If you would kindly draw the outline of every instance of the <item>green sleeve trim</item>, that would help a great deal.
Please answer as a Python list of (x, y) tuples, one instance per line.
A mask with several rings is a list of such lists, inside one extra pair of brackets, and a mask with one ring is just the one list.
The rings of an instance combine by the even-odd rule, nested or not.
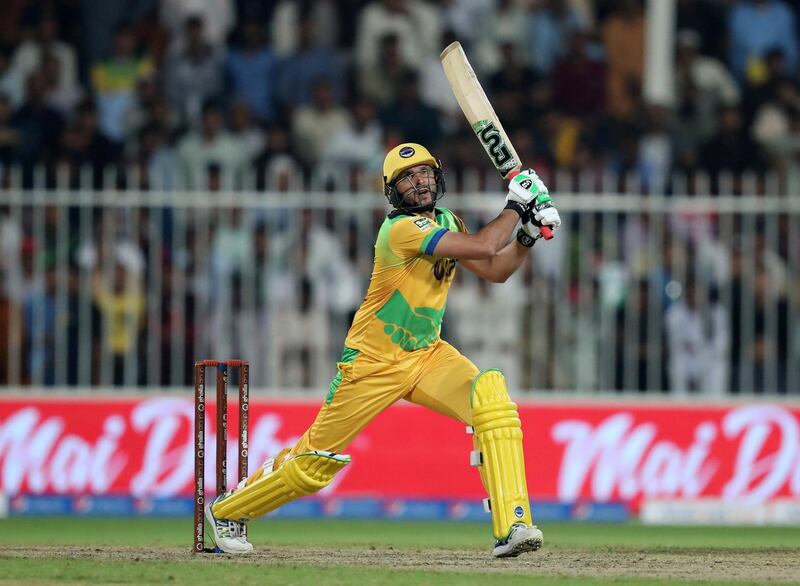
[(439, 225), (453, 231), (460, 232), (460, 227), (454, 213), (449, 208), (437, 208), (436, 213), (436, 220)]
[(424, 238), (421, 244), (419, 249), (423, 254), (427, 255), (431, 255), (435, 246), (438, 241), (447, 231), (447, 228), (440, 227), (433, 231)]
[[(330, 383), (328, 392), (325, 400), (325, 404), (329, 405), (331, 404), (338, 389), (342, 381), (342, 373), (337, 364), (337, 373)], [(340, 363), (344, 363), (348, 364), (353, 363), (359, 354), (358, 350), (346, 347), (344, 347)]]

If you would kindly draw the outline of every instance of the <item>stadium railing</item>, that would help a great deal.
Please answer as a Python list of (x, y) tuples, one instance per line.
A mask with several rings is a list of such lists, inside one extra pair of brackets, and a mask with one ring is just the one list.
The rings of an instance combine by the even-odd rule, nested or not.
[[(200, 356), (233, 356), (250, 361), (253, 389), (283, 393), (326, 388), (353, 312), (366, 291), (376, 232), (387, 210), (374, 176), (325, 175), (303, 183), (290, 174), (265, 182), (263, 192), (255, 178), (237, 183), (205, 183), (203, 189), (148, 190), (135, 180), (122, 184), (115, 172), (105, 172), (99, 185), (91, 170), (71, 179), (68, 173), (34, 172), (28, 185), (18, 169), (7, 174), (0, 192), (0, 389), (108, 390), (110, 386), (143, 391), (190, 386), (192, 361)], [(797, 393), (800, 381), (800, 273), (800, 201), (779, 177), (670, 177), (668, 196), (635, 178), (561, 174), (550, 179), (564, 223), (555, 241), (537, 244), (522, 271), (503, 284), (485, 286), (465, 270), (458, 270), (441, 333), (482, 367), (502, 367), (515, 389), (583, 393), (620, 392), (663, 397), (665, 392), (700, 399)], [(480, 173), (461, 174), (442, 205), (456, 210), (473, 231), (496, 215), (502, 201), (501, 184)]]

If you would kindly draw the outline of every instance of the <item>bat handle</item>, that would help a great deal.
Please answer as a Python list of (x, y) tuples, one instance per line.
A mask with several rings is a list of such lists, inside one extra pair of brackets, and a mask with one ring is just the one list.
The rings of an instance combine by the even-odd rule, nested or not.
[[(551, 227), (541, 225), (538, 226), (540, 234), (545, 240), (551, 240), (554, 236)], [(512, 170), (505, 178), (510, 181), (513, 178), (520, 173), (520, 170)]]

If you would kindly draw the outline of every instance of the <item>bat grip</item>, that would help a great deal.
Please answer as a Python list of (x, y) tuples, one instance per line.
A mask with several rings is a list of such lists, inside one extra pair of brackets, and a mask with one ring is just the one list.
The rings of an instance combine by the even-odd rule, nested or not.
[[(554, 236), (551, 228), (547, 226), (539, 225), (538, 227), (540, 235), (546, 240), (551, 240)], [(512, 170), (505, 178), (510, 181), (513, 178), (520, 173), (520, 170)]]

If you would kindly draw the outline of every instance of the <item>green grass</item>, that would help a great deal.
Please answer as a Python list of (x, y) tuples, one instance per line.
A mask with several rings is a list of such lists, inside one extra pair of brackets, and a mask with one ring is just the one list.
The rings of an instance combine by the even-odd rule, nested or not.
[[(492, 541), (489, 523), (390, 522), (346, 520), (269, 520), (253, 522), (249, 538), (255, 545), (301, 545), (312, 543), (316, 545), (344, 546), (382, 545), (400, 547), (470, 548), (490, 548)], [(551, 523), (544, 527), (548, 548), (636, 547), (651, 548), (766, 548), (800, 547), (800, 527), (707, 527), (651, 526), (635, 524), (605, 524)], [(62, 545), (153, 546), (191, 546), (191, 521), (168, 519), (34, 518), (0, 519), (0, 544)]]
[[(634, 584), (701, 583), (706, 585), (727, 582), (676, 580), (645, 576), (577, 577), (543, 565), (540, 573), (532, 562), (517, 572), (513, 561), (494, 562), (512, 573), (492, 574), (494, 566), (464, 569), (450, 566), (443, 571), (439, 568), (365, 567), (366, 564), (326, 566), (304, 560), (271, 559), (263, 556), (251, 562), (219, 556), (192, 556), (189, 552), (191, 544), (191, 521), (146, 519), (13, 518), (0, 520), (0, 552), (0, 584), (50, 585), (55, 584), (175, 584), (200, 585), (311, 584), (315, 586), (343, 584), (411, 585), (422, 584), (460, 585), (501, 583), (505, 585), (530, 584), (534, 575), (536, 584)], [(284, 547), (283, 551), (301, 551), (305, 547), (354, 550), (389, 549), (413, 556), (418, 550), (437, 549), (469, 550), (469, 557), (486, 559), (492, 542), (488, 524), (325, 520), (319, 521), (268, 520), (254, 522), (249, 536), (257, 548)], [(795, 552), (800, 558), (800, 528), (716, 528), (658, 527), (637, 525), (549, 524), (545, 528), (546, 555), (567, 555), (601, 551), (651, 554), (700, 551), (731, 555), (741, 552)], [(117, 548), (145, 548), (146, 552), (182, 547), (174, 561), (138, 559), (133, 555), (114, 560), (104, 553)], [(24, 546), (54, 549), (31, 556), (18, 550)], [(93, 548), (72, 559), (64, 555), (72, 548)], [(525, 560), (537, 560), (537, 553)], [(102, 553), (88, 558), (94, 550)]]

